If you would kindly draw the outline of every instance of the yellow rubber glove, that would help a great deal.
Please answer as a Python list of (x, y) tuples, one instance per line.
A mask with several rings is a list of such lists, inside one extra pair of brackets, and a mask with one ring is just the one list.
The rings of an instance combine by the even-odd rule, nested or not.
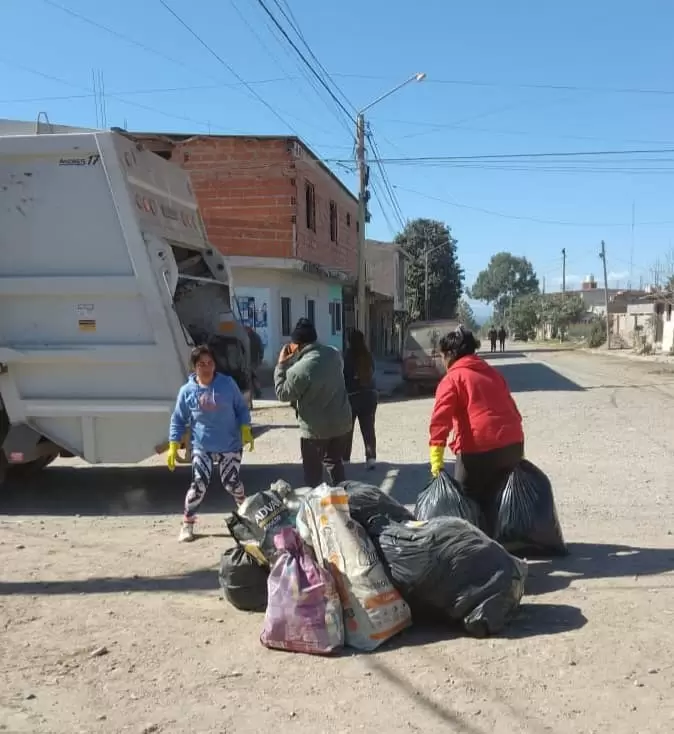
[(169, 447), (167, 457), (167, 466), (170, 471), (174, 471), (178, 455), (179, 446), (180, 446), (179, 442), (173, 441), (169, 442)]
[(241, 437), (244, 450), (247, 446), (250, 451), (254, 451), (254, 440), (251, 427), (250, 425), (243, 425), (241, 428)]
[(445, 446), (430, 446), (430, 457), (431, 473), (433, 477), (437, 477), (444, 468), (444, 456)]

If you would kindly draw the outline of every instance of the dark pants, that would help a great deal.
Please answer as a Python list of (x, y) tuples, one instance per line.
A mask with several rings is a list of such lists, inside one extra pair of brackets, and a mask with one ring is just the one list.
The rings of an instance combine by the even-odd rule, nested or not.
[(301, 438), (301, 450), (305, 485), (313, 488), (323, 483), (323, 467), (327, 472), (330, 486), (335, 486), (346, 480), (343, 460), (344, 448), (348, 438), (348, 434), (342, 436), (326, 439), (317, 439)]
[(496, 339), (492, 339), (490, 343), (491, 345), (491, 352), (496, 352), (497, 350), (497, 341)]
[(376, 460), (376, 447), (375, 418), (378, 401), (378, 397), (375, 390), (350, 395), (350, 401), (352, 412), (352, 428), (344, 447), (344, 461), (350, 461), (351, 457), (353, 438), (356, 421), (358, 422), (364, 443), (366, 459)]
[(504, 487), (510, 474), (523, 458), (524, 452), (524, 443), (516, 443), (505, 447), (486, 452), (467, 454), (463, 453), (456, 456), (456, 461), (454, 477), (461, 486), (464, 492), (478, 503), (483, 513), (485, 521), (485, 532), (493, 537), (498, 513), (497, 500), (498, 496)]
[(500, 346), (500, 351), (503, 352), (505, 351), (505, 338), (499, 340)]

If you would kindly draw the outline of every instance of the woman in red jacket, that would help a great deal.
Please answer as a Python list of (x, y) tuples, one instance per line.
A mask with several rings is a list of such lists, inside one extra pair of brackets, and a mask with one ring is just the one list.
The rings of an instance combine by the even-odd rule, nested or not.
[(478, 502), (484, 514), (488, 533), (493, 534), (496, 511), (496, 497), (503, 487), (509, 474), (523, 458), (524, 442), (522, 419), (505, 380), (497, 370), (475, 354), (480, 345), (470, 330), (460, 326), (440, 340), (440, 348), (448, 371), (437, 388), (434, 407), (430, 423), (430, 460), (432, 476), (437, 476), (444, 467), (444, 452), (449, 436), (453, 433), (450, 446), (456, 457), (455, 478), (461, 485), (465, 493)]

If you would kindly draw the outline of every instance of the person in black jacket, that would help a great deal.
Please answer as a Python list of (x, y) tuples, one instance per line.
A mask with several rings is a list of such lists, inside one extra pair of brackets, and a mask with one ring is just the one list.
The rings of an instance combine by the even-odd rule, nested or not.
[(344, 377), (352, 411), (352, 429), (345, 448), (344, 461), (350, 461), (356, 419), (359, 424), (365, 447), (366, 464), (368, 469), (374, 469), (376, 465), (376, 445), (375, 418), (378, 401), (378, 397), (374, 377), (375, 367), (373, 358), (365, 343), (364, 335), (361, 331), (355, 330), (349, 334), (349, 345), (344, 357)]

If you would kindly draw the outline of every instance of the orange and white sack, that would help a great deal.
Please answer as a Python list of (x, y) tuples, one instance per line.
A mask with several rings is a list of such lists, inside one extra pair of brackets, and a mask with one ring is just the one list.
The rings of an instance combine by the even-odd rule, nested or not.
[(312, 547), (318, 560), (330, 570), (335, 580), (342, 604), (344, 615), (345, 645), (362, 651), (372, 651), (412, 623), (410, 608), (392, 584), (371, 540), (362, 526), (350, 517), (347, 492), (342, 488), (321, 485), (306, 495), (298, 514), (296, 524), (302, 539)]

